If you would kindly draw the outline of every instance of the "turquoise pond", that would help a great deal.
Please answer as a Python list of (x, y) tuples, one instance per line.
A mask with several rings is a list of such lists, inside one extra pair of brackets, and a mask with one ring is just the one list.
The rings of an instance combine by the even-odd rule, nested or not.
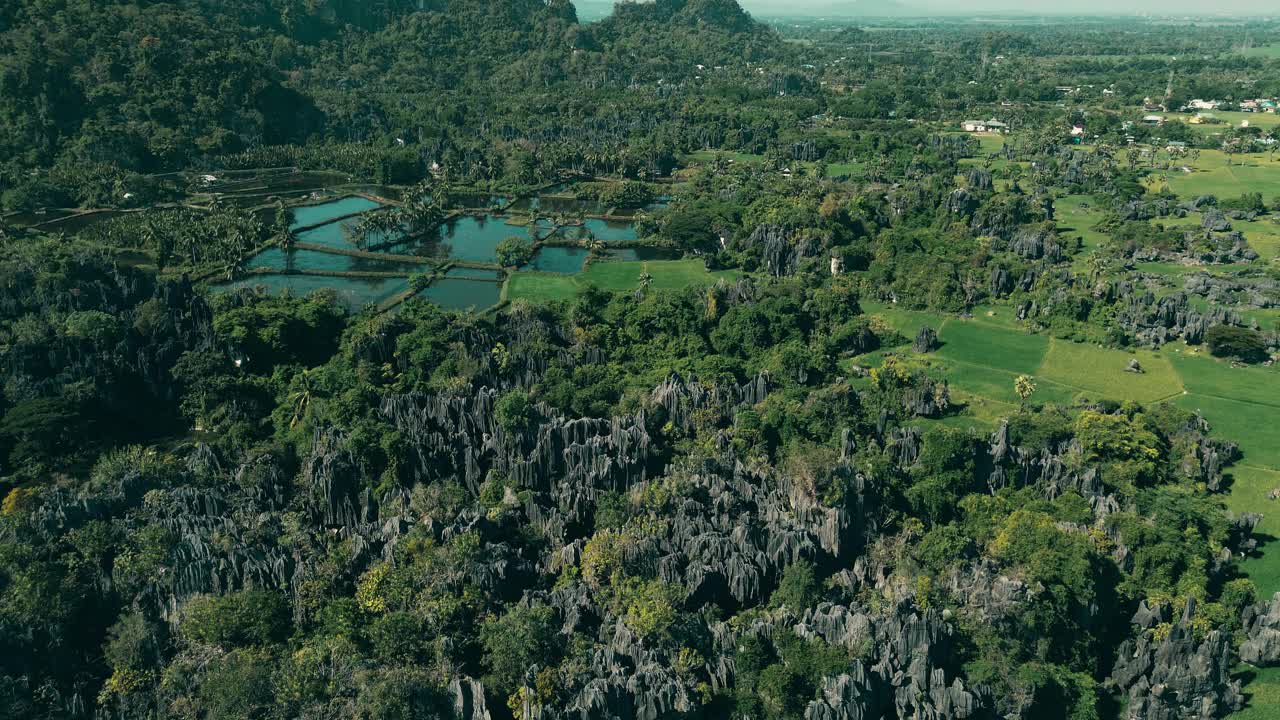
[(490, 215), (469, 215), (454, 219), (438, 229), (435, 238), (426, 242), (427, 256), (446, 257), (464, 261), (490, 263), (496, 262), (496, 247), (505, 238), (515, 236), (533, 239), (529, 227), (507, 224), (505, 217)]
[(573, 240), (584, 239), (588, 237), (605, 242), (633, 241), (637, 239), (637, 234), (633, 223), (625, 221), (611, 221), (599, 219), (586, 219), (582, 225), (563, 228), (557, 233), (563, 238)]
[(577, 247), (555, 247), (541, 247), (535, 255), (531, 264), (531, 268), (537, 271), (554, 273), (571, 274), (580, 272), (589, 253), (588, 249)]
[(296, 207), (291, 210), (293, 220), (290, 229), (295, 229), (317, 225), (350, 215), (375, 209), (381, 206), (377, 203), (362, 197), (353, 196), (317, 205)]
[(251, 258), (245, 266), (250, 269), (261, 268), (284, 271), (372, 272), (395, 272), (407, 274), (425, 271), (427, 266), (392, 261), (354, 257), (303, 249), (295, 249), (287, 252), (279, 248), (270, 248)]
[(481, 310), (491, 307), (499, 302), (502, 288), (501, 283), (467, 279), (446, 277), (435, 281), (418, 295), (443, 308), (455, 310), (463, 310), (472, 309)]
[(232, 291), (244, 288), (262, 287), (269, 293), (274, 295), (286, 292), (295, 297), (304, 297), (318, 290), (331, 290), (336, 294), (338, 301), (351, 311), (358, 311), (369, 304), (378, 304), (408, 289), (408, 280), (403, 278), (365, 279), (302, 275), (258, 275), (217, 286), (218, 291)]
[[(544, 246), (539, 249), (527, 269), (540, 272), (564, 274), (574, 274), (582, 271), (584, 263), (590, 253), (586, 248), (559, 246)], [(614, 248), (606, 251), (604, 261), (632, 261), (673, 259), (679, 257), (679, 253), (666, 248), (639, 247), (637, 248)]]
[[(356, 221), (352, 219), (344, 221), (331, 222), (297, 234), (295, 238), (298, 242), (307, 243), (342, 249), (357, 249), (347, 236), (344, 226), (352, 224)], [(375, 247), (387, 242), (399, 239), (398, 235), (380, 232), (370, 233), (367, 239), (366, 247)]]

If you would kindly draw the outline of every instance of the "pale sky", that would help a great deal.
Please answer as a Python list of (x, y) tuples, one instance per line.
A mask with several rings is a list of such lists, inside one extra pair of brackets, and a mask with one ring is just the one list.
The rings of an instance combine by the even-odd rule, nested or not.
[(853, 14), (875, 14), (877, 9), (892, 8), (899, 12), (915, 10), (956, 14), (990, 12), (1007, 12), (1079, 15), (1093, 13), (1122, 14), (1221, 14), (1280, 15), (1280, 4), (1271, 0), (951, 0), (739, 0), (744, 8), (756, 15), (798, 14), (803, 12), (834, 13), (843, 10)]

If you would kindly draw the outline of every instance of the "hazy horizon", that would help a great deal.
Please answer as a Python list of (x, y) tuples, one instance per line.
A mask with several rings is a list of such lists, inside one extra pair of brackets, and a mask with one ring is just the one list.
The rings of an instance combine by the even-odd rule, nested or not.
[[(779, 16), (868, 15), (974, 15), (994, 13), (1029, 15), (1141, 15), (1175, 16), (1180, 15), (1240, 15), (1245, 16), (1280, 15), (1280, 8), (1265, 13), (1256, 0), (1218, 0), (1210, 5), (1200, 0), (1077, 0), (1071, 2), (1040, 0), (917, 0), (738, 0), (743, 7), (757, 17)], [(574, 0), (578, 7), (599, 11), (614, 4), (615, 0)]]

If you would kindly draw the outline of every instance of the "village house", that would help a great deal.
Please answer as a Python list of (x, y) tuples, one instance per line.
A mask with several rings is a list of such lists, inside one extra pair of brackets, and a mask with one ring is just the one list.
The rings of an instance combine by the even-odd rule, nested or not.
[(967, 120), (962, 123), (962, 128), (967, 132), (988, 132), (1003, 133), (1007, 131), (1009, 125), (994, 119), (989, 120)]
[(1189, 110), (1206, 111), (1218, 109), (1222, 104), (1220, 101), (1213, 100), (1209, 101), (1198, 99), (1193, 99), (1184, 107)]
[(1145, 115), (1142, 120), (1143, 123), (1150, 126), (1157, 126), (1162, 125), (1165, 121), (1165, 117), (1158, 115)]

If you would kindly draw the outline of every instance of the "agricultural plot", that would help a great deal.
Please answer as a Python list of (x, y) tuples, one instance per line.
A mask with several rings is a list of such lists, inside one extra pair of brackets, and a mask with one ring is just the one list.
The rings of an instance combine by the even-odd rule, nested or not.
[(1073, 243), (1076, 237), (1081, 237), (1085, 251), (1079, 256), (1080, 260), (1105, 245), (1108, 238), (1106, 234), (1092, 228), (1104, 218), (1104, 212), (1090, 197), (1082, 195), (1071, 195), (1055, 199), (1055, 214), (1060, 236)]
[(1204, 150), (1194, 166), (1188, 161), (1185, 165), (1193, 170), (1188, 173), (1178, 168), (1153, 172), (1147, 179), (1148, 186), (1154, 189), (1166, 188), (1182, 197), (1191, 198), (1210, 193), (1221, 198), (1237, 197), (1246, 192), (1261, 192), (1265, 201), (1270, 202), (1280, 196), (1280, 161), (1273, 161), (1269, 155), (1257, 154), (1231, 157), (1228, 165), (1228, 155), (1218, 150)]
[[(1148, 403), (1178, 395), (1183, 391), (1182, 384), (1167, 358), (1158, 353), (1142, 350), (1132, 353), (1099, 347), (1094, 345), (1052, 339), (1050, 349), (1036, 375), (1069, 386), (1081, 388), (1090, 397), (1096, 399), (1130, 400), (1143, 403)], [(1137, 374), (1125, 370), (1132, 359), (1138, 359), (1143, 371)]]
[(1253, 57), (1269, 59), (1280, 59), (1280, 45), (1266, 45), (1237, 50), (1238, 54), (1248, 57)]
[(647, 272), (652, 277), (649, 287), (655, 289), (678, 289), (691, 286), (712, 284), (720, 279), (734, 279), (741, 274), (735, 271), (708, 272), (701, 260), (687, 260), (615, 262), (595, 262), (583, 273), (575, 275), (523, 272), (513, 274), (507, 284), (505, 300), (523, 299), (535, 302), (571, 299), (583, 286), (592, 285), (608, 291), (621, 292), (634, 290), (640, 286), (642, 275)]
[[(1276, 442), (1276, 418), (1280, 416), (1280, 407), (1189, 393), (1174, 401), (1178, 406), (1191, 411), (1200, 413), (1210, 424), (1216, 433), (1237, 443), (1243, 453), (1243, 463), (1268, 468), (1280, 468), (1280, 443)], [(1280, 506), (1275, 511), (1280, 514)]]
[(842, 177), (846, 176), (853, 177), (861, 176), (864, 171), (864, 163), (856, 162), (849, 163), (831, 163), (826, 166), (826, 177)]
[(1194, 351), (1184, 350), (1173, 355), (1172, 362), (1186, 388), (1190, 393), (1271, 406), (1280, 408), (1280, 374), (1275, 369), (1259, 367), (1233, 367), (1229, 364), (1205, 355), (1203, 350), (1198, 349)]
[[(1237, 465), (1230, 469), (1232, 480), (1231, 491), (1226, 499), (1226, 508), (1237, 513), (1258, 512), (1269, 508), (1278, 502), (1268, 499), (1268, 494), (1280, 486), (1280, 471)], [(1275, 562), (1275, 554), (1280, 552), (1280, 512), (1266, 512), (1256, 529), (1266, 542), (1261, 553), (1246, 560), (1243, 569), (1254, 581), (1261, 597), (1269, 597), (1280, 590), (1280, 563)]]
[(579, 283), (571, 276), (529, 272), (517, 272), (510, 276), (504, 289), (504, 300), (525, 300), (536, 303), (572, 299), (579, 290)]
[[(1192, 129), (1205, 134), (1217, 133), (1229, 129), (1242, 127), (1245, 122), (1250, 126), (1265, 129), (1280, 127), (1280, 115), (1272, 113), (1257, 113), (1226, 111), (1211, 111), (1204, 114), (1211, 115), (1221, 122), (1213, 123), (1189, 124)], [(1168, 113), (1163, 115), (1169, 120), (1177, 120), (1188, 123), (1197, 113)]]
[(942, 345), (937, 351), (938, 355), (962, 363), (999, 369), (1010, 373), (1035, 374), (1048, 349), (1048, 340), (1043, 336), (1011, 331), (981, 322), (949, 319), (940, 327), (939, 336)]
[[(1018, 407), (1020, 400), (1014, 391), (1014, 381), (1021, 373), (1001, 369), (967, 364), (942, 359), (936, 364), (943, 370), (948, 381), (961, 391), (973, 396), (979, 406), (985, 406), (988, 400), (997, 406), (990, 409), (1001, 414), (1007, 414)], [(1037, 389), (1033, 399), (1038, 403), (1069, 404), (1079, 390), (1035, 375)]]
[(1244, 679), (1248, 680), (1244, 690), (1248, 700), (1248, 706), (1240, 712), (1230, 716), (1232, 720), (1273, 720), (1276, 716), (1276, 708), (1280, 706), (1280, 666), (1271, 668), (1251, 670)]
[[(1129, 400), (1146, 403), (1179, 396), (1183, 391), (1182, 381), (1164, 354), (1141, 350), (1132, 353), (1085, 344), (1079, 344), (1028, 333), (1014, 326), (980, 320), (964, 320), (870, 305), (866, 309), (903, 335), (913, 337), (922, 325), (937, 328), (941, 346), (932, 354), (948, 381), (957, 389), (998, 403), (1015, 404), (1019, 401), (1013, 393), (1013, 379), (1020, 374), (1032, 375), (1038, 386), (1036, 401), (1064, 403), (1081, 394), (1094, 399)], [(1134, 373), (1125, 371), (1132, 359), (1138, 360), (1144, 372)]]
[(686, 164), (704, 164), (712, 161), (719, 157), (737, 164), (753, 164), (764, 163), (765, 156), (745, 153), (708, 150), (703, 150), (690, 153), (682, 157), (682, 161)]

